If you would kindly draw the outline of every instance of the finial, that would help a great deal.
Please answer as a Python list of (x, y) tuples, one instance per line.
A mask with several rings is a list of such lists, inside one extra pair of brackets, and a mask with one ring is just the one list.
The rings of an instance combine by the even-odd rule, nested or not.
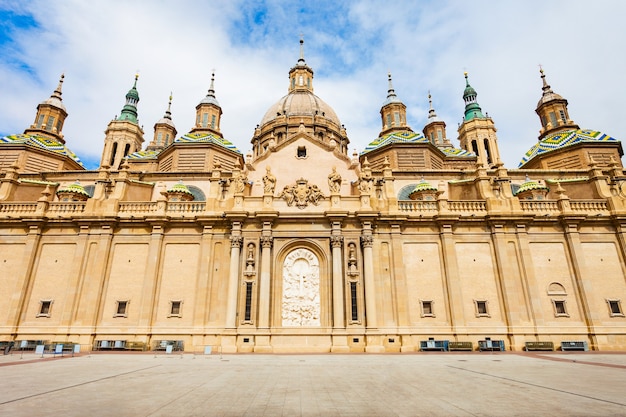
[(62, 85), (64, 81), (64, 73), (62, 73), (60, 77), (58, 85), (55, 91), (59, 96), (62, 94)]
[(137, 81), (139, 77), (139, 70), (137, 70), (135, 74), (135, 79), (134, 83), (133, 88), (136, 88)]
[(173, 97), (172, 92), (171, 91), (169, 97), (168, 106), (166, 112), (164, 116), (166, 118), (171, 119), (171, 105)]
[(303, 63), (305, 62), (304, 57), (304, 36), (301, 32), (300, 37), (300, 57), (298, 62), (302, 62)]
[(394, 97), (396, 96), (395, 91), (393, 87), (392, 80), (392, 76), (390, 70), (388, 73), (388, 94), (387, 98)]
[(468, 73), (467, 71), (464, 71), (464, 76), (466, 80), (466, 86), (469, 86)]
[(543, 87), (542, 85), (542, 89), (544, 92), (545, 93), (543, 94), (552, 92), (551, 89), (550, 85), (547, 83), (545, 74), (543, 69), (541, 65), (540, 66), (540, 71)]

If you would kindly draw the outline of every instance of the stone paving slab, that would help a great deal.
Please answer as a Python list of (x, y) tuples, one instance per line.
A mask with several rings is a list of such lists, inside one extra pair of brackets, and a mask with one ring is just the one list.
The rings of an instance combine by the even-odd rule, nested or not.
[(572, 354), (530, 353), (456, 353), (309, 355), (235, 355), (95, 354), (41, 359), (33, 354), (0, 356), (0, 373), (3, 383), (0, 393), (0, 415), (5, 416), (391, 416), (532, 416), (555, 415), (580, 416), (626, 416), (626, 354), (601, 354), (594, 352)]

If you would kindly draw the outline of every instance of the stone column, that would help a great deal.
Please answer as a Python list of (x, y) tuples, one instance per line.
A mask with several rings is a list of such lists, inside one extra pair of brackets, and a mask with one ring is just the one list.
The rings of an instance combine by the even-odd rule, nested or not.
[(342, 258), (343, 236), (337, 235), (333, 235), (330, 240), (332, 251), (332, 279), (333, 301), (333, 328), (345, 328), (344, 311), (343, 279), (342, 268)]
[(258, 328), (269, 329), (270, 301), (271, 296), (270, 289), (271, 284), (270, 281), (271, 250), (273, 243), (273, 237), (270, 235), (263, 235), (261, 238), (261, 245), (262, 249), (261, 256), (261, 269), (259, 287), (259, 301), (258, 306), (259, 310)]
[(28, 231), (25, 239), (25, 243), (21, 262), (16, 272), (24, 278), (20, 281), (15, 289), (11, 288), (10, 290), (19, 290), (19, 298), (13, 297), (7, 319), (7, 330), (11, 333), (17, 333), (20, 323), (23, 319), (27, 307), (26, 302), (28, 300), (31, 289), (31, 282), (34, 265), (42, 233), (43, 223), (41, 224), (32, 224), (28, 226)]
[(373, 238), (371, 230), (368, 224), (368, 228), (363, 230), (363, 234), (361, 237), (361, 242), (363, 249), (364, 274), (365, 294), (366, 320), (366, 325), (368, 329), (374, 329), (377, 327), (376, 304), (376, 292), (374, 274), (373, 243)]
[(586, 268), (584, 258), (584, 251), (581, 244), (578, 219), (572, 219), (571, 221), (565, 220), (563, 226), (572, 267), (574, 274), (574, 281), (577, 287), (577, 291), (581, 308), (584, 316), (584, 320), (588, 328), (588, 332), (592, 343), (591, 349), (597, 349), (598, 344), (597, 337), (596, 325), (601, 325), (601, 321), (597, 319), (597, 313), (593, 312), (590, 306), (590, 299), (589, 295), (593, 293), (591, 280), (584, 279), (586, 275)]
[(240, 224), (233, 224), (233, 234), (230, 239), (231, 243), (231, 251), (229, 271), (229, 276), (227, 302), (227, 306), (225, 328), (230, 329), (236, 329), (237, 302), (239, 273), (239, 264), (240, 252), (243, 241), (243, 237), (240, 234)]
[[(456, 250), (452, 227), (451, 223), (446, 222), (440, 224), (440, 236), (442, 247), (444, 272), (445, 276), (445, 288), (449, 305), (451, 329), (452, 333), (458, 333), (461, 326), (465, 327), (465, 320), (463, 308), (463, 300), (461, 292), (460, 276), (456, 259)], [(467, 331), (464, 327), (461, 332)]]
[(163, 247), (164, 229), (163, 224), (158, 223), (152, 225), (152, 233), (150, 239), (148, 254), (148, 260), (145, 272), (143, 287), (143, 296), (138, 327), (141, 333), (149, 333), (156, 315), (156, 306), (157, 296), (160, 285), (160, 278), (159, 269), (161, 266), (161, 259)]

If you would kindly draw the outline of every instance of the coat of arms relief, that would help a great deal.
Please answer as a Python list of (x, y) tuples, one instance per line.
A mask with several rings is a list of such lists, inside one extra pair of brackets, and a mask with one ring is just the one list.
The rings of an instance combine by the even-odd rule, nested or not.
[(292, 206), (295, 202), (296, 207), (302, 209), (308, 206), (308, 204), (318, 205), (320, 201), (324, 196), (317, 185), (309, 185), (308, 180), (301, 178), (294, 184), (285, 186), (279, 197), (282, 198), (286, 201), (288, 206)]

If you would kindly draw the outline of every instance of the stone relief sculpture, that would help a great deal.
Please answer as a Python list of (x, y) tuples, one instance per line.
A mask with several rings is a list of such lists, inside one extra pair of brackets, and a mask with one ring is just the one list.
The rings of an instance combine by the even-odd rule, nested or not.
[(266, 175), (263, 177), (264, 191), (265, 194), (273, 194), (275, 189), (276, 181), (276, 177), (271, 173), (271, 169), (268, 165), (268, 167), (266, 167)]
[(282, 326), (320, 326), (320, 286), (319, 263), (317, 256), (308, 249), (301, 248), (293, 251), (286, 256), (283, 267)]
[(301, 178), (294, 184), (285, 186), (279, 197), (284, 199), (289, 207), (295, 203), (297, 207), (302, 209), (308, 206), (309, 202), (315, 205), (318, 205), (321, 199), (324, 197), (321, 191), (317, 185), (309, 185), (307, 180)]
[(234, 182), (234, 189), (235, 193), (243, 193), (243, 192), (245, 188), (245, 184), (247, 180), (247, 177), (241, 172), (239, 172), (233, 180)]
[(328, 179), (329, 189), (331, 193), (339, 193), (340, 191), (342, 179), (341, 175), (336, 171), (336, 167), (333, 167), (331, 172), (328, 177)]
[(367, 194), (371, 193), (373, 186), (373, 179), (369, 170), (367, 170), (362, 173), (360, 177), (358, 187), (362, 195), (363, 194)]

